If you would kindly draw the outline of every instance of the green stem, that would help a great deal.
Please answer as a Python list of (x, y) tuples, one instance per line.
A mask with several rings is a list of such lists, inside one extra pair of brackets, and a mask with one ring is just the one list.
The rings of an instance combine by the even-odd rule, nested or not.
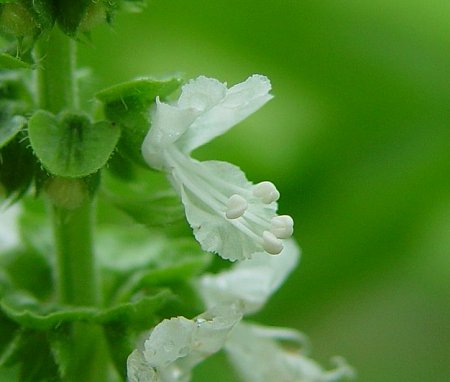
[(38, 99), (39, 107), (53, 113), (57, 113), (65, 109), (76, 109), (78, 106), (78, 98), (75, 75), (76, 63), (76, 42), (63, 34), (59, 29), (55, 27), (48, 36), (42, 37), (37, 44), (36, 48), (36, 52), (39, 64), (37, 71)]
[(92, 213), (92, 203), (86, 202), (81, 206), (70, 211), (63, 207), (53, 206), (53, 219), (55, 240), (57, 257), (57, 281), (60, 303), (65, 304), (86, 306), (99, 304), (99, 299), (96, 266), (93, 255), (92, 244), (92, 226), (93, 222)]
[[(87, 200), (79, 207), (72, 209), (68, 209), (64, 206), (52, 205), (52, 214), (57, 257), (56, 262), (56, 274), (59, 299), (63, 305), (90, 306), (99, 306), (100, 300), (97, 274), (92, 247), (92, 239), (93, 211), (91, 201)], [(71, 354), (63, 381), (68, 382), (82, 381), (95, 382), (106, 381), (108, 360), (102, 328), (92, 324), (77, 322), (70, 327), (70, 337), (69, 341)], [(56, 181), (77, 182), (77, 180), (65, 180), (60, 179)]]
[[(56, 287), (60, 304), (76, 306), (99, 306), (101, 302), (98, 274), (93, 249), (94, 204), (86, 191), (83, 180), (57, 177), (50, 180), (47, 189), (50, 202), (54, 236), (56, 259), (55, 263)], [(39, 107), (55, 114), (67, 109), (76, 110), (78, 106), (75, 73), (76, 55), (75, 42), (55, 27), (48, 36), (43, 37), (37, 44), (35, 52), (39, 63), (36, 79)], [(86, 382), (102, 382), (108, 380), (107, 375), (109, 362), (102, 328), (88, 323), (76, 322), (69, 327), (70, 333), (65, 340), (71, 355), (65, 355), (63, 382), (81, 381)]]

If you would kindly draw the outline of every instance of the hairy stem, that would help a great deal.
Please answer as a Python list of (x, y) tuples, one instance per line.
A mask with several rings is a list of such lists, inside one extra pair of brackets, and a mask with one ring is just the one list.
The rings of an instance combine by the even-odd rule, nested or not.
[[(50, 200), (50, 215), (53, 222), (55, 249), (55, 279), (59, 303), (63, 305), (82, 306), (99, 306), (101, 302), (98, 274), (93, 249), (94, 204), (84, 187), (83, 180), (57, 177), (49, 180), (46, 190)], [(42, 38), (37, 44), (35, 52), (39, 63), (36, 75), (37, 99), (39, 107), (56, 114), (66, 109), (76, 110), (78, 106), (75, 72), (76, 64), (76, 42), (63, 34), (56, 26), (49, 35)], [(64, 382), (82, 381), (87, 382), (100, 382), (107, 381), (108, 357), (102, 328), (89, 323), (75, 322), (68, 329), (68, 336), (64, 340), (70, 353), (64, 356), (62, 377)]]
[(41, 38), (37, 44), (36, 49), (39, 64), (37, 72), (38, 102), (40, 108), (47, 110), (53, 113), (57, 113), (65, 109), (76, 109), (78, 106), (78, 98), (75, 75), (76, 61), (76, 42), (63, 34), (56, 26), (49, 35)]

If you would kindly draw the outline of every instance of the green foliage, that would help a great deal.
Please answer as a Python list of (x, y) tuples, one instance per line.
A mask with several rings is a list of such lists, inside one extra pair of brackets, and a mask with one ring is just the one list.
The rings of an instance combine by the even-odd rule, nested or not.
[(71, 1), (55, 0), (58, 25), (69, 36), (78, 38), (81, 33), (88, 33), (96, 26), (102, 23), (111, 22), (117, 10), (121, 9), (134, 12), (139, 11), (143, 8), (146, 2), (145, 0), (100, 0), (96, 1), (88, 0)]
[[(137, 223), (142, 224), (151, 229), (164, 229), (165, 234), (172, 234), (179, 235), (184, 233), (190, 236), (190, 230), (186, 230), (187, 226), (182, 205), (178, 195), (174, 191), (163, 174), (147, 170), (134, 166), (130, 166), (129, 173), (125, 177), (115, 172), (112, 174), (106, 173), (103, 179), (103, 194), (107, 201), (128, 215)], [(117, 169), (112, 165), (112, 171)]]
[(8, 143), (20, 132), (25, 125), (26, 125), (27, 121), (24, 117), (15, 115), (16, 116), (4, 116), (4, 120), (0, 122), (0, 148), (4, 147)]
[[(67, 368), (75, 346), (74, 327), (80, 327), (89, 330), (97, 327), (104, 335), (105, 341), (119, 374), (124, 378), (126, 359), (134, 348), (139, 333), (149, 328), (170, 312), (164, 307), (170, 302), (179, 301), (176, 306), (191, 309), (196, 303), (195, 296), (186, 295), (186, 287), (180, 288), (180, 283), (184, 283), (207, 267), (211, 257), (202, 253), (194, 239), (170, 240), (141, 226), (131, 226), (127, 229), (122, 226), (113, 226), (118, 219), (104, 201), (110, 213), (103, 215), (100, 207), (97, 248), (104, 293), (104, 306), (75, 306), (58, 304), (54, 289), (51, 267), (53, 250), (48, 218), (43, 202), (39, 199), (23, 198), (24, 209), (19, 222), (19, 230), (24, 239), (21, 246), (0, 256), (0, 370), (18, 375), (12, 380), (59, 381), (62, 375), (69, 372)], [(29, 354), (39, 347), (39, 356), (32, 359)]]
[(99, 324), (104, 324), (121, 323), (130, 328), (135, 328), (142, 330), (147, 327), (156, 311), (167, 301), (170, 295), (169, 291), (163, 291), (149, 296), (136, 296), (135, 301), (129, 302), (124, 302), (105, 309), (90, 307), (82, 307), (60, 306), (53, 303), (41, 303), (30, 295), (24, 292), (16, 292), (4, 295), (0, 301), (0, 309), (8, 318), (16, 323), (21, 327), (41, 331), (49, 330), (64, 324), (75, 322), (87, 322)]
[(27, 77), (22, 73), (12, 71), (10, 72), (0, 72), (0, 189), (3, 189), (4, 196), (15, 198), (19, 197), (27, 191), (33, 180), (36, 168), (36, 161), (29, 147), (25, 129), (27, 122), (25, 116), (32, 107), (31, 95), (26, 85)]
[(57, 1), (58, 24), (65, 33), (70, 36), (75, 36), (80, 32), (89, 31), (93, 26), (107, 19), (108, 6), (111, 2), (101, 0), (94, 2), (90, 0), (80, 0), (78, 1)]
[(46, 111), (37, 111), (29, 120), (28, 131), (31, 145), (35, 153), (44, 166), (51, 174), (66, 177), (81, 177), (89, 175), (97, 171), (106, 164), (115, 147), (120, 135), (120, 130), (117, 125), (104, 121), (92, 124), (86, 116), (67, 113), (62, 114), (57, 117)]
[(28, 147), (26, 143), (26, 137), (22, 135), (17, 139), (14, 140), (1, 149), (0, 154), (0, 184), (3, 188), (6, 197), (18, 198), (25, 194), (34, 179), (35, 167), (35, 159)]
[[(20, 0), (13, 2), (3, 2), (3, 5), (0, 5), (0, 32), (11, 38), (16, 39), (17, 43), (16, 53), (21, 56), (30, 50), (33, 46), (36, 39), (44, 32), (49, 30), (53, 27), (55, 19), (55, 9), (52, 1), (44, 0)], [(11, 58), (9, 65), (13, 64)]]
[(53, 381), (59, 381), (58, 369), (51, 353), (51, 348), (48, 339), (48, 334), (44, 332), (33, 331), (29, 330), (18, 330), (14, 338), (10, 343), (8, 347), (2, 355), (2, 362), (0, 364), (0, 368), (5, 367), (9, 368), (15, 365), (19, 365), (19, 374), (17, 380), (26, 382)]
[(101, 91), (95, 95), (103, 104), (105, 117), (113, 122), (120, 124), (122, 128), (122, 136), (118, 146), (118, 150), (123, 157), (139, 164), (146, 166), (142, 158), (140, 147), (150, 127), (150, 116), (149, 112), (150, 106), (155, 101), (156, 97), (164, 98), (177, 89), (180, 84), (180, 79), (173, 79), (162, 81), (144, 78), (119, 84)]
[(47, 258), (32, 248), (27, 248), (23, 247), (12, 250), (0, 256), (0, 267), (7, 275), (7, 279), (0, 283), (3, 287), (4, 291), (25, 290), (35, 298), (46, 300), (52, 295), (52, 271)]
[(16, 69), (27, 68), (31, 68), (31, 65), (28, 63), (23, 61), (19, 58), (11, 55), (7, 53), (0, 53), (0, 68), (5, 69)]

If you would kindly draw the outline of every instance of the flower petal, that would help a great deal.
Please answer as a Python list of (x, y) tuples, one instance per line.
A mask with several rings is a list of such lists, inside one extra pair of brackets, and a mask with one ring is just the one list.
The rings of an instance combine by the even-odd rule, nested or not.
[(284, 249), (279, 256), (268, 256), (264, 253), (255, 254), (252, 259), (240, 262), (234, 265), (230, 270), (224, 271), (214, 275), (204, 275), (199, 280), (199, 291), (207, 307), (211, 307), (218, 303), (224, 304), (239, 301), (243, 302), (245, 314), (253, 313), (259, 310), (266, 302), (271, 295), (276, 291), (296, 265), (300, 254), (300, 250), (294, 240), (287, 241)]
[(166, 367), (172, 363), (178, 358), (186, 356), (190, 350), (194, 329), (195, 331), (195, 322), (184, 317), (178, 317), (164, 320), (154, 328), (149, 338), (144, 344), (144, 356), (148, 364), (154, 368)]
[[(276, 341), (280, 339), (287, 340), (285, 338), (269, 337), (273, 330), (272, 328), (240, 322), (233, 330), (229, 339), (226, 344), (225, 349), (232, 364), (244, 382), (289, 382), (293, 381), (310, 382), (330, 382), (339, 381), (353, 376), (353, 371), (343, 360), (339, 360), (336, 369), (329, 371), (325, 371), (317, 364), (299, 351), (285, 349)], [(294, 342), (298, 341), (296, 337), (288, 338)]]
[(220, 350), (224, 345), (232, 328), (242, 319), (242, 306), (236, 304), (223, 306), (217, 306), (191, 320), (184, 317), (180, 317), (164, 320), (154, 328), (149, 337), (145, 342), (143, 351), (136, 350), (130, 355), (127, 363), (128, 367), (128, 377), (131, 382), (189, 382), (192, 369), (199, 363), (212, 354)]
[[(205, 88), (205, 78), (201, 77), (191, 83), (191, 88), (198, 87), (200, 92), (208, 89), (213, 96), (201, 105), (204, 111), (192, 123), (186, 131), (176, 143), (179, 149), (187, 153), (221, 135), (256, 111), (273, 97), (268, 93), (271, 89), (271, 84), (267, 77), (260, 75), (253, 75), (243, 82), (234, 86), (228, 90), (223, 98), (218, 97), (220, 83), (216, 85), (218, 88), (211, 91), (212, 86)], [(196, 99), (196, 102), (191, 102), (190, 106), (199, 104)], [(216, 100), (216, 105), (211, 104), (212, 99)]]
[(165, 149), (176, 141), (185, 132), (196, 117), (198, 113), (192, 109), (183, 109), (167, 104), (161, 102), (157, 98), (156, 105), (156, 110), (152, 118), (152, 126), (145, 138), (141, 148), (142, 154), (146, 162), (153, 168), (161, 170), (165, 165), (163, 154)]
[[(252, 193), (252, 183), (247, 180), (244, 173), (237, 167), (228, 163), (216, 161), (198, 162), (174, 150), (173, 155), (180, 157), (174, 161), (168, 160), (172, 168), (172, 182), (180, 193), (185, 209), (186, 217), (194, 232), (195, 237), (205, 251), (218, 253), (221, 257), (231, 260), (241, 260), (249, 258), (255, 253), (264, 251), (263, 232), (271, 229), (271, 219), (276, 216), (277, 203), (265, 204)], [(237, 194), (246, 199), (245, 213), (241, 209), (242, 215), (230, 215), (230, 198)]]
[(130, 355), (127, 360), (127, 377), (128, 382), (158, 382), (159, 378), (157, 375), (155, 370), (148, 365), (146, 361), (142, 352), (138, 350), (134, 350)]
[(177, 105), (183, 109), (195, 109), (196, 111), (203, 112), (212, 108), (221, 102), (224, 98), (227, 92), (226, 86), (216, 79), (208, 78), (204, 76), (199, 76), (198, 78), (191, 80), (185, 85), (182, 88), (182, 92)]

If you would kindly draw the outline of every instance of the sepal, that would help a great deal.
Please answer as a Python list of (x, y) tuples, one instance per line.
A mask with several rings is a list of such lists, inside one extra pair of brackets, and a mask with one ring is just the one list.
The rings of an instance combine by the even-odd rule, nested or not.
[(118, 148), (121, 155), (130, 160), (138, 164), (145, 166), (141, 153), (141, 145), (148, 130), (150, 122), (150, 108), (157, 97), (164, 98), (177, 89), (180, 83), (180, 79), (170, 79), (160, 81), (148, 78), (142, 78), (112, 86), (97, 93), (96, 98), (102, 102), (105, 116), (108, 120), (118, 124), (122, 127), (122, 136)]

